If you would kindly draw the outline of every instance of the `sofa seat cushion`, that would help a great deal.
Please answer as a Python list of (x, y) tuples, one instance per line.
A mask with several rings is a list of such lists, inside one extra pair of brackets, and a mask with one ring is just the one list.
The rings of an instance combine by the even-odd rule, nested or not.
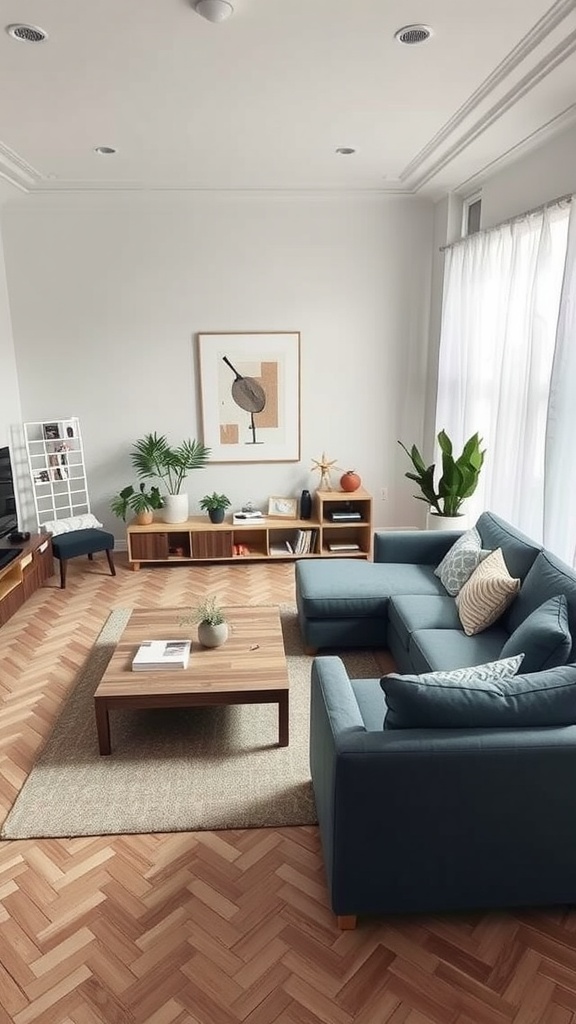
[(426, 629), (416, 631), (410, 635), (409, 651), (410, 659), (416, 672), (426, 672), (432, 670), (449, 670), (481, 664), (498, 660), (508, 634), (504, 629), (498, 626), (493, 626), (488, 630), (470, 637), (466, 636), (462, 630)]
[(409, 649), (410, 635), (417, 630), (426, 629), (445, 629), (460, 630), (461, 626), (454, 599), (446, 594), (444, 596), (438, 595), (401, 595), (391, 597), (388, 608), (389, 623), (392, 625), (406, 650)]
[(511, 635), (523, 621), (545, 601), (560, 594), (564, 594), (567, 598), (569, 627), (572, 638), (572, 649), (568, 660), (576, 662), (576, 573), (565, 563), (547, 551), (541, 551), (522, 585), (519, 593), (509, 610), (504, 621)]
[(566, 663), (572, 646), (572, 640), (568, 623), (568, 609), (566, 596), (562, 594), (549, 599), (527, 617), (510, 636), (501, 651), (501, 658), (511, 656), (522, 651), (524, 654), (523, 673), (540, 671)]
[(446, 595), (439, 579), (434, 576), (434, 567), (430, 565), (417, 565), (398, 563), (370, 563), (366, 561), (346, 559), (327, 559), (323, 560), (301, 560), (296, 563), (296, 586), (298, 605), (301, 613), (307, 618), (321, 618), (386, 617), (389, 597), (393, 594), (419, 594)]
[(370, 732), (381, 731), (386, 709), (385, 696), (380, 684), (380, 679), (355, 679), (349, 681), (354, 693), (366, 730)]
[(430, 728), (525, 728), (566, 726), (576, 724), (576, 665), (558, 667), (547, 671), (505, 678), (492, 678), (484, 671), (490, 666), (481, 666), (478, 675), (460, 681), (392, 675), (383, 678), (381, 683), (386, 695), (387, 711), (385, 721), (385, 728), (425, 729)]

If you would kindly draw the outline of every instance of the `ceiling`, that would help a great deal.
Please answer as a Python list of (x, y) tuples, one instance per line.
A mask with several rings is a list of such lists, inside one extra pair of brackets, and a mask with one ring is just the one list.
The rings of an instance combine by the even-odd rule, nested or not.
[[(197, 14), (187, 0), (4, 0), (0, 41), (0, 180), (26, 192), (125, 190), (257, 190), (401, 193), (437, 197), (452, 189), (467, 195), (484, 171), (565, 127), (576, 115), (576, 0), (391, 0), (234, 0), (234, 15), (217, 25)], [(40, 26), (49, 36), (35, 45), (13, 40), (3, 28), (14, 22)], [(431, 26), (432, 38), (417, 46), (400, 45), (393, 33), (411, 23)], [(94, 152), (96, 146), (114, 147), (117, 154), (105, 157)], [(354, 147), (353, 155), (336, 155), (337, 147)]]

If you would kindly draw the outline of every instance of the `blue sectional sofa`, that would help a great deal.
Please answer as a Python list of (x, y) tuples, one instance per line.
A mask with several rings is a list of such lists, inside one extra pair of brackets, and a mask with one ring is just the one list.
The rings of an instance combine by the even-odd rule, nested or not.
[[(494, 514), (484, 512), (476, 525), (485, 548), (501, 547), (510, 573), (522, 581), (518, 595), (500, 620), (475, 636), (464, 635), (453, 600), (433, 571), (458, 536), (453, 533), (394, 531), (376, 535), (374, 564), (341, 560), (297, 562), (297, 601), (302, 632), (309, 648), (368, 646), (391, 649), (401, 674), (481, 665), (498, 659), (505, 644), (518, 629), (524, 645), (531, 644), (531, 625), (543, 603), (562, 594), (569, 625), (561, 667), (535, 647), (544, 664), (540, 671), (514, 677), (521, 697), (508, 696), (505, 683), (480, 695), (500, 702), (505, 710), (502, 727), (471, 724), (463, 726), (386, 728), (390, 713), (380, 679), (350, 680), (339, 656), (316, 656), (312, 668), (310, 762), (331, 902), (342, 927), (352, 927), (361, 915), (576, 902), (576, 723), (576, 572)], [(526, 697), (531, 706), (525, 722), (513, 716)], [(543, 725), (538, 724), (538, 702), (544, 698)]]

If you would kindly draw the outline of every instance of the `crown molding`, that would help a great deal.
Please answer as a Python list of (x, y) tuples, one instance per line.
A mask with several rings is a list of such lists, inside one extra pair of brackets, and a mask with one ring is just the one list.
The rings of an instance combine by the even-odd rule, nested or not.
[(451, 163), (503, 116), (576, 52), (576, 28), (563, 38), (516, 82), (470, 124), (470, 119), (510, 77), (546, 40), (565, 18), (576, 13), (574, 0), (559, 0), (498, 66), (430, 141), (401, 172), (400, 180), (417, 192)]

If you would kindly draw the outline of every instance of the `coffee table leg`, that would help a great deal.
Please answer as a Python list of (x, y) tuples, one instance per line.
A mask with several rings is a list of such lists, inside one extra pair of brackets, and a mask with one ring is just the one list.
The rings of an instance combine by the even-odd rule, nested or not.
[(289, 746), (289, 697), (288, 692), (281, 694), (278, 702), (279, 710), (279, 746)]
[(95, 698), (95, 711), (99, 750), (100, 755), (111, 755), (111, 746), (109, 716), (108, 708), (107, 704), (104, 700)]

